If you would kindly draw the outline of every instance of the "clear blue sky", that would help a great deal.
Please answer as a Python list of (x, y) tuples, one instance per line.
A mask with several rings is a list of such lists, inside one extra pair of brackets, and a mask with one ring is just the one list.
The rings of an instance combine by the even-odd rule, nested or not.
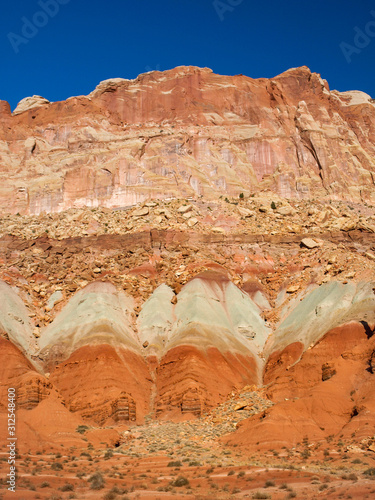
[[(216, 73), (231, 75), (240, 73), (252, 77), (272, 77), (291, 67), (306, 65), (327, 79), (332, 90), (363, 90), (375, 98), (375, 19), (370, 12), (375, 10), (375, 2), (368, 0), (316, 0), (312, 2), (297, 0), (276, 1), (226, 0), (62, 0), (14, 0), (2, 2), (0, 20), (0, 44), (1, 64), (0, 99), (9, 101), (13, 110), (22, 97), (38, 94), (52, 101), (65, 99), (73, 95), (89, 94), (101, 80), (113, 77), (134, 78), (139, 74), (154, 69), (166, 70), (181, 65), (193, 65), (212, 68)], [(354, 46), (355, 28), (363, 30), (370, 21), (371, 36), (357, 42), (361, 44), (348, 63), (340, 47), (341, 41)], [(60, 2), (56, 15), (41, 13), (39, 2), (50, 2), (51, 11), (55, 2)], [(34, 25), (24, 28), (25, 19)]]

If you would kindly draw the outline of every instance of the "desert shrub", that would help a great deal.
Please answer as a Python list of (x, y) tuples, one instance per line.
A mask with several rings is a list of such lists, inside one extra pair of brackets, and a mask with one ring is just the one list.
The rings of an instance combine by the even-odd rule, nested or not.
[(240, 478), (245, 476), (245, 471), (241, 471), (239, 472), (237, 477)]
[(64, 492), (69, 491), (73, 491), (74, 489), (74, 485), (70, 483), (67, 483), (65, 484), (59, 488), (59, 490)]
[(306, 458), (310, 457), (311, 453), (309, 449), (307, 448), (305, 448), (301, 454), (301, 457), (304, 459), (308, 459)]
[(46, 481), (45, 481), (41, 483), (40, 488), (46, 488), (50, 487), (50, 483)]
[(267, 480), (265, 483), (264, 487), (271, 487), (275, 486), (275, 482), (272, 480)]
[(117, 494), (111, 491), (107, 491), (103, 497), (103, 500), (115, 500), (115, 499), (117, 496)]
[(373, 468), (366, 469), (363, 473), (364, 474), (370, 476), (375, 476), (375, 468), (371, 467)]
[(169, 462), (167, 466), (170, 467), (181, 467), (182, 465), (181, 461), (179, 460), (175, 461), (173, 461)]
[(189, 483), (188, 479), (182, 476), (179, 476), (176, 480), (172, 481), (171, 484), (172, 486), (177, 487), (188, 486), (189, 484)]
[(51, 469), (53, 470), (57, 470), (55, 471), (61, 470), (63, 469), (63, 465), (61, 463), (57, 462), (58, 463), (54, 463), (51, 465)]
[(254, 493), (252, 498), (254, 499), (261, 500), (265, 499), (269, 499), (272, 497), (267, 493), (259, 491), (258, 491)]
[(89, 427), (85, 425), (80, 425), (76, 428), (76, 432), (81, 433), (79, 434), (83, 434), (87, 431)]
[(104, 488), (105, 481), (101, 473), (99, 471), (90, 476), (91, 477), (87, 480), (90, 484), (90, 489), (97, 490)]

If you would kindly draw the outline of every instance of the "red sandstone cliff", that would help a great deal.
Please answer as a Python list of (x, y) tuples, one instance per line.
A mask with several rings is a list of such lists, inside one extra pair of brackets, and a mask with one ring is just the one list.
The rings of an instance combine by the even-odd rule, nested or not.
[(0, 100), (0, 208), (8, 212), (37, 214), (44, 211), (55, 212), (75, 206), (127, 206), (151, 197), (158, 198), (197, 196), (202, 195), (207, 199), (216, 199), (222, 194), (238, 196), (242, 192), (247, 195), (261, 191), (273, 191), (286, 198), (311, 198), (324, 196), (335, 199), (372, 200), (375, 168), (375, 104), (367, 94), (358, 91), (346, 92), (330, 91), (327, 82), (306, 67), (291, 69), (273, 79), (254, 79), (241, 75), (220, 77), (207, 68), (179, 67), (169, 71), (145, 73), (134, 80), (115, 79), (102, 82), (90, 95), (69, 98), (65, 101), (52, 103), (37, 96), (23, 99), (12, 115), (8, 103)]

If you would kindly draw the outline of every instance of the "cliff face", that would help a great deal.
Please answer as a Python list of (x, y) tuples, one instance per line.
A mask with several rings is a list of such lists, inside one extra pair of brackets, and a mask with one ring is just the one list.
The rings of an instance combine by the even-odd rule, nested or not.
[[(64, 102), (51, 103), (39, 95), (23, 99), (12, 114), (8, 103), (0, 101), (0, 401), (0, 437), (7, 443), (7, 390), (13, 386), (17, 395), (17, 429), (21, 451), (72, 448), (82, 449), (120, 447), (135, 456), (164, 452), (170, 444), (179, 458), (186, 455), (208, 464), (201, 452), (232, 444), (236, 450), (288, 449), (323, 459), (323, 450), (311, 445), (324, 443), (336, 436), (337, 450), (353, 448), (374, 451), (375, 396), (374, 387), (375, 347), (375, 198), (375, 110), (373, 100), (364, 93), (330, 91), (327, 83), (304, 67), (288, 71), (270, 80), (220, 76), (207, 69), (181, 67), (170, 71), (146, 73), (133, 80), (114, 79), (103, 82), (88, 96), (73, 97)], [(196, 456), (190, 455), (193, 442), (200, 443)], [(158, 479), (170, 477), (170, 468), (157, 475)]]
[(373, 191), (375, 167), (375, 104), (369, 95), (357, 91), (345, 92), (330, 91), (327, 82), (306, 67), (292, 69), (272, 79), (254, 79), (244, 76), (219, 76), (207, 68), (179, 67), (169, 71), (143, 74), (134, 80), (113, 79), (102, 82), (90, 95), (70, 98), (63, 102), (51, 103), (39, 96), (23, 99), (12, 115), (8, 103), (0, 100), (0, 176), (3, 180), (0, 189), (0, 208), (6, 212), (31, 214), (62, 211), (71, 207), (92, 206), (120, 207), (132, 205), (148, 198), (195, 197), (202, 195), (207, 199), (216, 199), (221, 195), (248, 195), (262, 191), (272, 191), (284, 197), (299, 199), (321, 197), (350, 200), (375, 201)]

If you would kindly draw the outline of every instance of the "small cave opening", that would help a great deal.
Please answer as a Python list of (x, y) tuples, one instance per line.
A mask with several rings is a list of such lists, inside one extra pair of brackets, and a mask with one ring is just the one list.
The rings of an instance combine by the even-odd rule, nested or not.
[(351, 419), (355, 417), (359, 414), (359, 412), (357, 408), (358, 407), (354, 407), (352, 410), (351, 415), (350, 419), (351, 417)]

